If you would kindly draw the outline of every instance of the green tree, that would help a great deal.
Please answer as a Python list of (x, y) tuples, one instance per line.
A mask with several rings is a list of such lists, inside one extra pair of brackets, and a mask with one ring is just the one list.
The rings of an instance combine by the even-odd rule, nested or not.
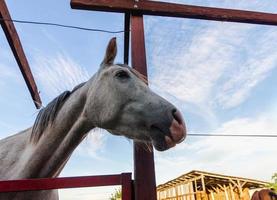
[(121, 199), (122, 195), (121, 189), (116, 189), (114, 193), (112, 194), (111, 195), (110, 200), (117, 200)]
[(277, 173), (274, 173), (272, 177), (272, 181), (273, 182), (269, 183), (268, 187), (274, 189), (276, 192), (277, 190)]

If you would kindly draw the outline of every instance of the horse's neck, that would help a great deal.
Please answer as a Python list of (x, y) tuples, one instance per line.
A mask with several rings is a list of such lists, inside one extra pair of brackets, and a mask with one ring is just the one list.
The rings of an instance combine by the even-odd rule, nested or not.
[(28, 159), (26, 159), (22, 169), (18, 177), (21, 178), (26, 178), (53, 177), (58, 176), (60, 172), (66, 163), (73, 151), (86, 135), (89, 130), (93, 128), (87, 121), (83, 114), (83, 111), (86, 100), (86, 94), (89, 86), (85, 85), (79, 89), (72, 94), (66, 101), (57, 115), (52, 125), (47, 127), (39, 140), (36, 144), (30, 144), (26, 147), (29, 154)]

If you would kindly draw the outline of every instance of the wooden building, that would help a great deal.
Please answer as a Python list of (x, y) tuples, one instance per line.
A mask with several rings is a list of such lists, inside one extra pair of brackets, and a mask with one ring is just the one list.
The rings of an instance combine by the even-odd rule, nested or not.
[(179, 177), (165, 183), (157, 186), (157, 199), (160, 200), (250, 200), (252, 195), (254, 191), (258, 189), (263, 188), (268, 184), (267, 182), (250, 179), (246, 178), (230, 176), (200, 171), (191, 171), (190, 173), (184, 174)]

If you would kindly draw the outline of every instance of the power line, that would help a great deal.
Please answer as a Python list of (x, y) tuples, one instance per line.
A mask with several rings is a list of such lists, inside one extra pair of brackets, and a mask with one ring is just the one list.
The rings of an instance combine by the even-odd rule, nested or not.
[(190, 136), (207, 137), (250, 137), (254, 138), (252, 137), (261, 138), (277, 138), (277, 134), (223, 134), (225, 133), (221, 134), (216, 134), (210, 133), (212, 134), (206, 133), (189, 133), (186, 135)]
[(53, 26), (65, 28), (76, 29), (85, 31), (100, 32), (112, 34), (124, 33), (125, 32), (124, 30), (118, 31), (113, 31), (101, 29), (96, 29), (84, 27), (75, 26), (71, 25), (67, 25), (63, 24), (49, 22), (33, 21), (18, 20), (14, 19), (8, 19), (0, 18), (0, 21), (9, 21), (17, 23), (28, 24), (40, 25)]

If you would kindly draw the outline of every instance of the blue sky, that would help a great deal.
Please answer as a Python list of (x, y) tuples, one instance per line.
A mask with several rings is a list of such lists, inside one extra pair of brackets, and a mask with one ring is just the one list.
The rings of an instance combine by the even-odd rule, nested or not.
[[(185, 19), (179, 19), (145, 16), (145, 26), (148, 68), (151, 88), (175, 104), (183, 113), (190, 133), (277, 134), (277, 65), (277, 27)], [(43, 26), (37, 26), (25, 24), (15, 24), (34, 75), (44, 104), (45, 105), (61, 92), (71, 89), (79, 83), (88, 79), (97, 69), (102, 59), (107, 42), (112, 37), (116, 36), (119, 48), (117, 62), (123, 62), (123, 34), (107, 34)], [(277, 171), (276, 148), (276, 139), (216, 138), (189, 138), (175, 148), (166, 152), (155, 152), (156, 171), (157, 183), (159, 184), (194, 169), (267, 180)], [(103, 130), (96, 130), (78, 147), (62, 173), (62, 176), (89, 175), (119, 173), (133, 170), (132, 157), (132, 142), (122, 137), (111, 136)], [(37, 113), (3, 33), (0, 30), (0, 93), (0, 139), (32, 126)], [(53, 22), (95, 28), (113, 30), (123, 30), (123, 16), (120, 14), (72, 10), (68, 1), (41, 1), (27, 0), (18, 2), (6, 0), (13, 19)], [(190, 4), (273, 12), (277, 12), (277, 2), (272, 0), (256, 1), (196, 1), (188, 0), (186, 1), (171, 1)], [(106, 199), (109, 193), (102, 194), (95, 192), (98, 199)], [(70, 195), (62, 193), (64, 200), (74, 195), (70, 191)], [(80, 195), (84, 191), (76, 191)], [(111, 187), (106, 191), (112, 191)]]

